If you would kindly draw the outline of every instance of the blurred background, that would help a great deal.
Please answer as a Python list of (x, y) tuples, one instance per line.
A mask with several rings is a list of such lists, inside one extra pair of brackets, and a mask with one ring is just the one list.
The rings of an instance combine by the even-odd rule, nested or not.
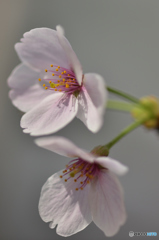
[[(33, 142), (34, 138), (22, 132), (19, 124), (22, 113), (15, 108), (8, 97), (8, 89), (6, 81), (13, 68), (20, 62), (14, 49), (14, 44), (19, 41), (24, 33), (34, 28), (41, 27), (46, 27), (54, 29), (58, 23), (64, 27), (66, 35), (82, 64), (84, 72), (95, 72), (101, 74), (105, 79), (108, 85), (140, 97), (150, 94), (159, 96), (159, 0), (153, 0), (80, 0), (33, 0), (0, 0), (0, 73), (1, 77), (0, 82), (0, 162), (0, 196), (0, 240), (42, 240), (63, 239), (57, 235), (55, 229), (51, 230), (48, 225), (41, 220), (38, 213), (38, 202), (41, 188), (49, 176), (58, 171), (67, 163), (68, 159), (37, 147)], [(159, 231), (159, 193), (158, 189), (159, 173), (159, 136), (157, 132), (147, 130), (141, 127), (120, 141), (110, 152), (110, 156), (119, 160), (130, 168), (129, 173), (120, 179), (125, 192), (125, 202), (128, 216), (126, 224), (122, 227), (117, 235), (112, 239), (129, 239), (129, 231), (140, 232)], [(100, 144), (105, 144), (118, 134), (120, 130), (132, 121), (130, 114), (116, 112), (108, 110), (105, 116), (105, 122), (103, 128), (96, 134), (89, 132), (82, 122), (77, 119), (56, 134), (67, 137), (80, 147), (89, 150)], [(92, 223), (83, 231), (67, 239), (74, 239), (105, 239), (104, 234)]]

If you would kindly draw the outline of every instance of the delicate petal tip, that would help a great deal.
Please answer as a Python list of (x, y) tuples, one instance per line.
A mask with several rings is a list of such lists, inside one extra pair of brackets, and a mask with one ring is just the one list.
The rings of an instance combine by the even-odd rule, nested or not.
[(129, 170), (129, 168), (123, 164), (118, 161), (113, 159), (109, 157), (98, 157), (97, 159), (96, 157), (96, 162), (102, 166), (106, 168), (112, 172), (118, 175), (122, 175), (126, 174)]
[(65, 34), (64, 28), (60, 25), (58, 25), (57, 24), (56, 29), (59, 34), (64, 36)]
[(38, 146), (46, 149), (61, 155), (72, 158), (75, 157), (79, 157), (85, 160), (86, 161), (90, 162), (94, 162), (94, 155), (85, 151), (85, 150), (79, 148), (73, 143), (69, 140), (63, 137), (55, 136), (53, 137), (46, 137), (35, 139), (35, 144), (38, 145)]

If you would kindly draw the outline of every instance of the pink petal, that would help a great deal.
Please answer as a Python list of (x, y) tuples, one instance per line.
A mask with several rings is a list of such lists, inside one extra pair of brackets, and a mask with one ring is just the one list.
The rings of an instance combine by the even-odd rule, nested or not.
[(23, 64), (19, 64), (18, 66), (14, 68), (14, 69), (11, 73), (8, 79), (8, 84), (11, 88), (23, 90), (27, 90), (25, 89), (28, 88), (38, 82), (39, 74), (39, 72), (34, 71), (34, 70), (27, 66)]
[(106, 84), (104, 78), (98, 74), (92, 73), (88, 73), (84, 75), (84, 80), (83, 82), (84, 86), (94, 105), (98, 110), (99, 114), (103, 115), (105, 111), (106, 102), (108, 97), (108, 93), (106, 88)]
[(24, 112), (26, 112), (28, 111), (37, 105), (46, 97), (52, 93), (50, 92), (45, 90), (38, 84), (36, 84), (30, 87), (25, 90), (13, 89), (9, 92), (9, 96), (12, 101), (13, 105), (17, 107), (20, 110)]
[(115, 235), (118, 231), (120, 227), (120, 226), (124, 224), (126, 220), (126, 214), (124, 204), (123, 195), (123, 191), (121, 186), (118, 180), (115, 175), (108, 171), (101, 171), (98, 177), (94, 182), (92, 186), (90, 197), (90, 201), (93, 220), (98, 227), (104, 232), (106, 236), (111, 236)]
[(91, 131), (95, 133), (99, 131), (103, 123), (103, 115), (105, 110), (106, 98), (106, 91), (104, 82), (103, 78), (99, 75), (95, 74), (86, 74), (84, 80), (84, 85), (78, 97), (79, 103), (79, 108), (77, 116), (88, 128)]
[(88, 194), (90, 187), (89, 185), (82, 190), (75, 191), (75, 189), (79, 183), (75, 183), (72, 178), (66, 182), (58, 176), (62, 175), (62, 170), (61, 172), (56, 173), (50, 177), (44, 185), (42, 189), (39, 204), (39, 212), (42, 219), (46, 222), (51, 222), (50, 227), (53, 228), (58, 224), (56, 231), (58, 235), (65, 236), (69, 236), (78, 232), (82, 230), (88, 226), (92, 220), (88, 199)]
[(55, 93), (57, 94), (52, 94), (50, 95), (41, 102), (35, 107), (25, 114), (23, 116), (21, 120), (21, 128), (25, 128), (24, 132), (29, 133), (34, 136), (49, 134), (53, 133), (59, 130), (65, 126), (70, 122), (71, 122), (76, 115), (78, 110), (78, 106), (76, 98), (72, 95), (65, 95), (62, 93)]
[(79, 84), (81, 84), (82, 80), (83, 70), (82, 72), (82, 67), (76, 55), (67, 39), (64, 36), (64, 31), (62, 27), (61, 26), (57, 26), (56, 29), (57, 29), (57, 33), (59, 41), (64, 50), (65, 54), (66, 52), (67, 57), (69, 60), (70, 65), (75, 74)]
[(46, 149), (61, 155), (63, 156), (70, 157), (79, 157), (89, 162), (93, 162), (95, 157), (92, 154), (85, 151), (77, 147), (77, 146), (67, 139), (63, 137), (43, 137), (45, 138), (40, 138), (35, 140), (35, 143), (39, 146)]
[(9, 96), (12, 101), (13, 105), (14, 105), (19, 109), (25, 112), (29, 110), (35, 106), (47, 96), (51, 93), (50, 92), (45, 90), (39, 85), (38, 80), (39, 76), (39, 72), (37, 72), (33, 70), (27, 66), (23, 64), (20, 64), (14, 69), (8, 79), (8, 85), (13, 89), (9, 92)]
[(69, 63), (66, 55), (64, 51), (59, 42), (57, 35), (57, 31), (47, 28), (36, 28), (24, 34), (24, 38), (21, 39), (21, 43), (16, 43), (15, 48), (21, 60), (21, 61), (38, 70), (42, 70), (43, 71), (51, 65), (49, 64), (55, 64), (61, 66), (65, 68), (70, 69)]
[(114, 173), (118, 175), (123, 175), (128, 172), (128, 167), (116, 160), (112, 159), (108, 157), (99, 157), (97, 158), (96, 159), (96, 163), (97, 163), (113, 172)]

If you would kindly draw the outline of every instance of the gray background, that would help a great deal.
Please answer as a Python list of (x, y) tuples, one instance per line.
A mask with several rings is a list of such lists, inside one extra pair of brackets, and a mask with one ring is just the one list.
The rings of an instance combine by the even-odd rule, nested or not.
[[(40, 240), (63, 239), (59, 235), (40, 219), (37, 208), (40, 191), (42, 186), (48, 177), (62, 168), (67, 163), (67, 159), (37, 147), (30, 136), (22, 133), (19, 123), (22, 113), (13, 106), (8, 98), (8, 89), (6, 80), (12, 69), (20, 62), (14, 50), (14, 45), (22, 37), (23, 33), (37, 27), (48, 27), (54, 29), (57, 24), (61, 24), (65, 29), (66, 35), (73, 47), (83, 66), (84, 72), (97, 72), (104, 76), (108, 85), (128, 92), (138, 97), (150, 94), (159, 95), (159, 0), (79, 0), (54, 0), (50, 1), (34, 0), (0, 0), (0, 29), (1, 33), (0, 42), (0, 133), (1, 140), (0, 145), (1, 162), (0, 171), (0, 199), (1, 203), (0, 220), (0, 240)], [(118, 143), (110, 152), (110, 156), (129, 166), (130, 170), (126, 176), (120, 178), (125, 192), (125, 201), (128, 217), (126, 224), (122, 227), (114, 239), (129, 239), (128, 231), (138, 231), (142, 232), (153, 231), (159, 232), (159, 209), (158, 205), (159, 199), (158, 183), (159, 179), (159, 136), (157, 132), (147, 130), (141, 127)], [(77, 119), (56, 134), (68, 137), (80, 147), (90, 150), (97, 145), (106, 143), (114, 137), (123, 128), (131, 122), (131, 117), (127, 114), (107, 111), (103, 128), (95, 135), (87, 130), (85, 126)], [(105, 239), (104, 234), (92, 223), (88, 228), (67, 239)]]

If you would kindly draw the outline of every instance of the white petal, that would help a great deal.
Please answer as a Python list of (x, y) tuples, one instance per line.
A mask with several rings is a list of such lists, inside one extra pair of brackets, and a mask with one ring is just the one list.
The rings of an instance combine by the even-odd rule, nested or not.
[(124, 224), (126, 220), (126, 214), (124, 204), (123, 195), (123, 191), (121, 186), (118, 180), (115, 175), (114, 175), (108, 171), (101, 171), (99, 175), (97, 180), (92, 184), (92, 187), (90, 197), (90, 201), (93, 220), (98, 227), (104, 232), (106, 236), (111, 236), (115, 235), (118, 231), (120, 227), (120, 226)]
[(25, 114), (23, 116), (21, 120), (21, 127), (26, 129), (23, 131), (30, 134), (35, 136), (49, 134), (56, 132), (68, 124), (76, 116), (78, 109), (77, 101), (75, 97), (72, 95), (65, 95), (62, 93), (58, 93), (50, 95), (46, 98), (35, 107)]
[(70, 65), (75, 74), (79, 84), (81, 84), (82, 80), (83, 70), (82, 72), (82, 67), (76, 55), (67, 39), (66, 39), (64, 35), (64, 31), (62, 27), (61, 26), (57, 26), (56, 29), (57, 29), (57, 33), (59, 40), (59, 41), (65, 52), (69, 60)]
[(79, 107), (78, 109), (77, 118), (78, 118), (86, 125), (89, 130), (95, 133), (99, 131), (102, 126), (103, 122), (103, 116), (104, 108), (101, 112), (101, 107), (99, 106), (100, 107), (95, 106), (90, 96), (85, 88), (84, 86), (78, 96)]
[(58, 176), (62, 175), (61, 174), (61, 170), (59, 173), (56, 173), (47, 180), (42, 189), (39, 204), (39, 212), (42, 219), (46, 222), (51, 222), (50, 227), (53, 228), (58, 224), (57, 229), (57, 234), (64, 236), (69, 236), (78, 232), (82, 230), (88, 226), (92, 220), (88, 199), (88, 195), (90, 186), (87, 185), (83, 190), (76, 191), (75, 188), (78, 187), (78, 183), (73, 180), (72, 178), (66, 182)]
[(21, 40), (21, 43), (16, 43), (15, 48), (21, 60), (21, 61), (38, 70), (42, 70), (45, 71), (50, 65), (51, 64), (58, 65), (65, 68), (70, 69), (69, 62), (65, 53), (59, 42), (57, 35), (57, 31), (47, 28), (37, 28), (27, 32), (26, 32)]
[(35, 142), (37, 145), (41, 147), (56, 153), (67, 157), (79, 157), (89, 162), (93, 162), (95, 158), (92, 154), (85, 151), (77, 147), (77, 146), (67, 139), (63, 137), (59, 137), (55, 136), (57, 137), (47, 137), (36, 139)]
[(97, 163), (113, 172), (114, 173), (118, 175), (123, 175), (127, 173), (128, 171), (128, 167), (116, 160), (112, 159), (109, 157), (100, 157), (96, 158), (96, 163)]

